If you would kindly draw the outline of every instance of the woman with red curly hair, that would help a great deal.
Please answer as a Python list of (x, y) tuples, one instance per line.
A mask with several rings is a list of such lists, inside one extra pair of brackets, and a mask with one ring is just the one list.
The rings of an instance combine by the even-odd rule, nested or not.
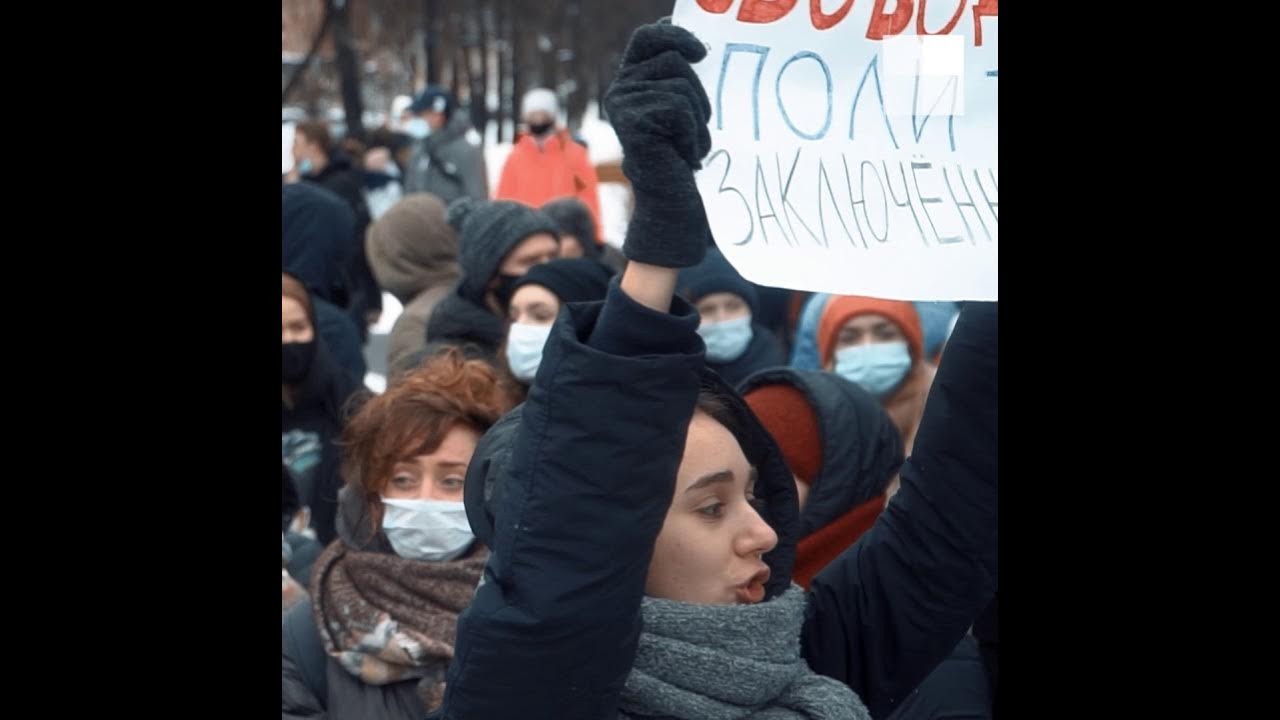
[(420, 718), (441, 704), (445, 672), (452, 657), (457, 616), (470, 602), (489, 554), (474, 538), (463, 506), (463, 480), (479, 437), (510, 408), (510, 398), (490, 365), (451, 351), (434, 358), (380, 395), (369, 400), (348, 423), (341, 440), (345, 447), (336, 539), (315, 562), (309, 590), (311, 598), (289, 610), (282, 627), (282, 718), (368, 718), (372, 720)]

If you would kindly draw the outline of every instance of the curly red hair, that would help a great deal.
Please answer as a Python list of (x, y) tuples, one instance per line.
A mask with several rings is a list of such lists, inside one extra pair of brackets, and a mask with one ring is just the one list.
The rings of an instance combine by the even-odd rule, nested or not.
[(452, 427), (460, 423), (483, 433), (512, 407), (510, 395), (492, 367), (483, 361), (465, 359), (459, 351), (450, 350), (430, 360), (379, 395), (369, 399), (347, 423), (341, 441), (345, 449), (341, 472), (345, 482), (366, 498), (375, 528), (381, 523), (381, 494), (390, 481), (395, 463), (434, 452)]

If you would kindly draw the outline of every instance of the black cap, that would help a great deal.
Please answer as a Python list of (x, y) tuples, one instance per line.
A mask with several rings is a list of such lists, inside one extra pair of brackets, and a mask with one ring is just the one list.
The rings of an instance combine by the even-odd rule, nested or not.
[(452, 96), (445, 88), (438, 86), (427, 86), (416, 98), (409, 107), (410, 112), (417, 114), (430, 111), (444, 113), (446, 118), (451, 116), (456, 104)]

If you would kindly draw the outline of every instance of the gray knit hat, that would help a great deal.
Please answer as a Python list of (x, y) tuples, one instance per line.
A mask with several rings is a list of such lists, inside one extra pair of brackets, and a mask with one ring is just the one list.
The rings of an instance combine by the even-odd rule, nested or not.
[(504, 200), (490, 201), (478, 201), (464, 197), (449, 205), (447, 220), (460, 236), (459, 259), (464, 275), (460, 290), (462, 295), (476, 302), (481, 302), (485, 291), (485, 287), (497, 272), (503, 260), (521, 241), (533, 234), (547, 233), (559, 240), (557, 224), (544, 213), (515, 201)]

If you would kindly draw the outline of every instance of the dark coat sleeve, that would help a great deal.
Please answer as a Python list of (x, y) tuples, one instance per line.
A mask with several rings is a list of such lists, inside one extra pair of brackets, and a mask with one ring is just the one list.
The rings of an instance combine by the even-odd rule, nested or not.
[(992, 720), (992, 704), (987, 675), (976, 641), (971, 636), (965, 636), (955, 649), (898, 707), (889, 720)]
[(674, 492), (674, 481), (697, 396), (703, 346), (696, 334), (697, 312), (677, 298), (670, 313), (658, 313), (633, 302), (613, 282), (606, 302), (568, 306), (557, 320), (523, 411), (502, 493), (494, 510), (495, 532), (491, 556), (472, 604), (459, 618), (455, 657), (450, 669), (443, 715), (452, 718), (613, 718), (636, 651), (640, 627), (639, 608), (652, 549)]

